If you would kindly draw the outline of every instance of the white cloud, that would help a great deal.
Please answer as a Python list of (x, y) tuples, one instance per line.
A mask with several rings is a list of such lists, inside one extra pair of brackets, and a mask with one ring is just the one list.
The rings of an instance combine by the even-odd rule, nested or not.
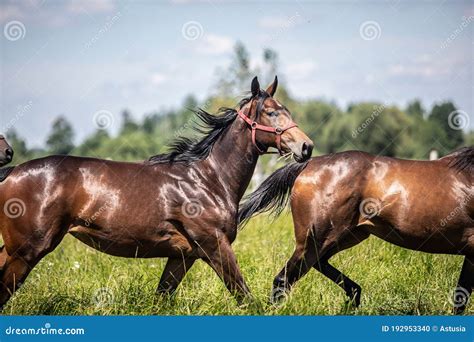
[(299, 80), (304, 79), (311, 76), (311, 74), (315, 72), (317, 70), (317, 66), (316, 63), (310, 60), (304, 60), (302, 61), (297, 63), (293, 63), (286, 66), (285, 70), (286, 74), (290, 76), (291, 78), (295, 80)]
[(364, 80), (366, 84), (370, 85), (374, 83), (376, 79), (375, 75), (371, 73), (369, 73), (365, 75)]
[(431, 55), (427, 54), (423, 54), (415, 57), (414, 61), (417, 63), (432, 63), (432, 59)]
[(2, 6), (0, 6), (0, 22), (6, 22), (6, 21), (15, 19), (18, 20), (23, 18), (23, 14), (19, 7), (15, 5), (11, 4), (5, 4)]
[(282, 29), (288, 29), (294, 26), (304, 19), (302, 17), (297, 11), (293, 14), (288, 16), (264, 16), (259, 20), (258, 24), (261, 28), (274, 30), (277, 29), (281, 30)]
[(402, 76), (423, 77), (433, 77), (448, 74), (448, 70), (444, 68), (439, 68), (433, 65), (405, 64), (407, 65), (397, 64), (389, 66), (387, 73), (389, 76), (404, 77)]
[(112, 0), (89, 0), (87, 1), (71, 1), (67, 4), (66, 8), (67, 12), (80, 14), (83, 13), (98, 13), (109, 12), (115, 9), (115, 6)]
[(51, 27), (58, 27), (67, 25), (70, 21), (70, 17), (77, 15), (82, 15), (100, 13), (107, 13), (115, 10), (115, 3), (111, 0), (89, 0), (85, 1), (73, 0), (59, 2), (54, 6), (45, 6), (45, 0), (29, 0), (29, 1), (5, 3), (0, 3), (0, 22), (4, 23), (10, 20), (24, 20)]
[(205, 34), (198, 42), (197, 50), (202, 53), (212, 55), (218, 55), (226, 53), (231, 52), (234, 44), (233, 40), (229, 37), (213, 34)]
[(151, 83), (156, 86), (158, 86), (164, 83), (167, 79), (166, 75), (165, 75), (161, 73), (155, 73), (151, 75)]
[[(420, 54), (413, 57), (403, 63), (399, 63), (388, 65), (385, 71), (385, 75), (392, 77), (411, 77), (434, 78), (448, 75), (457, 68), (456, 66), (459, 62), (455, 59), (451, 58), (448, 60), (444, 60), (438, 56), (430, 54)], [(463, 60), (459, 64), (466, 64)]]
[(388, 74), (391, 76), (419, 76), (430, 77), (436, 74), (436, 70), (431, 67), (427, 66), (421, 67), (419, 66), (407, 65), (395, 64), (397, 65), (393, 65), (388, 68)]

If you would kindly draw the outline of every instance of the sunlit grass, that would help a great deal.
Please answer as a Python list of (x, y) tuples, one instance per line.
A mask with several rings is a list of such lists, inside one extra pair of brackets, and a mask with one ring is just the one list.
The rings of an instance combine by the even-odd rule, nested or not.
[[(97, 252), (68, 235), (55, 251), (43, 259), (32, 272), (23, 286), (13, 297), (3, 311), (4, 314), (19, 315), (45, 314), (52, 315), (251, 315), (255, 314), (276, 315), (353, 315), (399, 314), (406, 315), (451, 314), (450, 295), (456, 284), (463, 258), (458, 256), (434, 255), (405, 250), (372, 237), (355, 247), (336, 255), (332, 260), (332, 264), (362, 286), (362, 304), (357, 310), (346, 305), (344, 292), (335, 284), (314, 270), (297, 283), (288, 299), (283, 305), (275, 307), (267, 303), (273, 279), (291, 255), (294, 245), (292, 224), (288, 214), (275, 221), (260, 217), (252, 220), (239, 234), (234, 246), (243, 274), (258, 304), (239, 307), (211, 269), (201, 261), (196, 263), (185, 278), (175, 296), (168, 298), (156, 297), (155, 290), (165, 263), (165, 259), (129, 259), (114, 257)], [(470, 305), (465, 313), (474, 314), (474, 305)]]

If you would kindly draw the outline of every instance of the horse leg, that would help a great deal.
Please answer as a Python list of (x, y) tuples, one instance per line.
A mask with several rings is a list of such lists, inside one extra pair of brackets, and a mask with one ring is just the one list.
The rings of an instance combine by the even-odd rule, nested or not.
[(157, 290), (157, 294), (163, 294), (172, 295), (175, 291), (187, 272), (192, 266), (196, 259), (194, 258), (184, 258), (169, 258), (167, 262), (164, 270), (161, 277)]
[(17, 256), (9, 256), (6, 261), (1, 280), (0, 281), (0, 308), (3, 308), (4, 304), (8, 301), (13, 294), (21, 285), (25, 280), (31, 270), (37, 263), (39, 259), (22, 258)]
[(205, 245), (201, 244), (200, 246), (204, 253), (203, 259), (218, 275), (224, 282), (227, 288), (235, 297), (239, 305), (243, 303), (244, 299), (251, 299), (251, 294), (249, 288), (245, 282), (238, 265), (236, 257), (227, 238), (224, 236), (219, 238), (207, 239)]
[(341, 251), (352, 247), (369, 237), (368, 233), (361, 231), (347, 234), (331, 248), (327, 248), (326, 250), (322, 249), (321, 258), (312, 266), (317, 270), (334, 282), (343, 289), (350, 300), (357, 308), (360, 304), (361, 292), (361, 287), (355, 282), (341, 272), (329, 263), (328, 261), (332, 256)]
[(5, 246), (1, 246), (3, 247), (0, 247), (0, 278), (1, 280), (1, 275), (3, 272), (4, 267), (8, 256), (8, 253), (6, 251)]
[[(66, 230), (61, 228), (61, 221), (55, 220), (53, 224), (44, 226), (52, 228), (46, 229), (38, 229), (33, 236), (28, 237), (18, 234), (5, 245), (5, 249), (9, 251), (3, 268), (0, 274), (0, 308), (2, 308), (14, 293), (25, 280), (30, 272), (43, 257), (55, 249), (65, 235)], [(2, 254), (7, 252), (2, 249)], [(22, 241), (27, 241), (27, 243), (22, 243)]]
[(333, 266), (326, 260), (322, 260), (324, 261), (317, 262), (314, 266), (315, 269), (319, 271), (324, 275), (334, 282), (343, 289), (350, 300), (357, 308), (360, 304), (361, 292), (361, 287), (356, 283)]
[[(308, 272), (312, 266), (344, 289), (350, 298), (358, 306), (360, 302), (361, 287), (328, 263), (328, 259), (337, 252), (352, 247), (367, 238), (370, 234), (362, 230), (350, 233), (345, 229), (333, 227), (331, 230), (316, 229), (312, 232), (308, 231), (306, 241), (298, 241), (298, 234), (297, 237), (297, 246), (293, 255), (274, 280), (271, 300), (276, 303), (286, 296), (293, 284)], [(295, 225), (297, 231), (300, 232), (302, 228)]]
[(466, 307), (473, 289), (474, 285), (474, 257), (470, 256), (466, 256), (464, 260), (460, 275), (457, 286), (453, 294), (454, 306), (453, 310), (454, 314), (462, 314)]
[(316, 261), (317, 257), (316, 247), (314, 243), (300, 242), (299, 244), (297, 240), (297, 245), (293, 254), (286, 264), (274, 279), (273, 284), (272, 294), (270, 299), (272, 303), (276, 303), (284, 299), (296, 281), (297, 281), (306, 274)]

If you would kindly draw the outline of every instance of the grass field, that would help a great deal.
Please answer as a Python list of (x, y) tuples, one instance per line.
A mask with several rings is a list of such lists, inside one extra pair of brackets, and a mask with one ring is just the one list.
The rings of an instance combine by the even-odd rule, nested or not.
[[(3, 314), (14, 315), (245, 315), (261, 314), (266, 315), (356, 315), (397, 314), (406, 315), (451, 314), (450, 296), (457, 280), (463, 258), (458, 256), (433, 255), (405, 250), (372, 237), (361, 244), (336, 256), (332, 260), (334, 265), (362, 286), (362, 304), (357, 310), (345, 305), (345, 295), (339, 287), (320, 274), (313, 270), (296, 285), (287, 301), (279, 307), (271, 306), (267, 301), (271, 288), (272, 280), (291, 254), (294, 246), (291, 219), (286, 213), (279, 220), (271, 221), (263, 216), (252, 220), (239, 235), (234, 245), (243, 273), (259, 305), (239, 307), (211, 269), (201, 261), (197, 262), (188, 274), (173, 298), (161, 298), (154, 295), (166, 259), (128, 259), (109, 256), (91, 249), (68, 235), (57, 249), (41, 261), (5, 308)], [(470, 305), (465, 314), (474, 314), (474, 305)]]

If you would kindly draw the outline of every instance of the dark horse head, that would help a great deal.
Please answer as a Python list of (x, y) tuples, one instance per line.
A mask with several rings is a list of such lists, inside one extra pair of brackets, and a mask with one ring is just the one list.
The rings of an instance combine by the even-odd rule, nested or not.
[(4, 136), (0, 134), (0, 167), (5, 165), (11, 162), (13, 157), (13, 150), (6, 140)]
[(250, 126), (252, 130), (252, 140), (258, 150), (263, 153), (270, 147), (276, 147), (281, 155), (292, 153), (297, 162), (303, 162), (310, 159), (314, 145), (310, 138), (293, 122), (290, 111), (283, 105), (273, 97), (276, 91), (278, 84), (278, 80), (276, 76), (273, 82), (266, 90), (261, 90), (257, 77), (252, 80), (251, 87), (251, 97), (241, 101), (241, 108), (238, 113)]

